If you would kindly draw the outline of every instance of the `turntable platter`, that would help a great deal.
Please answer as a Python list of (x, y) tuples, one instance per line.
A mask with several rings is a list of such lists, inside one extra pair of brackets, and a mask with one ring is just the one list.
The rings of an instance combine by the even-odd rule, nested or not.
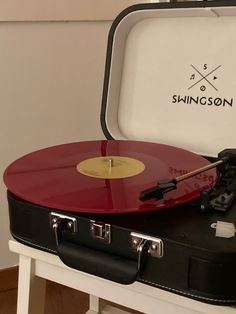
[(139, 202), (139, 193), (163, 179), (169, 179), (206, 165), (210, 162), (198, 155), (182, 149), (166, 145), (146, 142), (132, 141), (88, 141), (54, 146), (31, 153), (13, 162), (6, 170), (4, 176), (5, 184), (11, 192), (23, 200), (39, 205), (60, 210), (93, 213), (123, 213), (153, 210), (169, 207), (185, 203), (198, 197), (201, 189), (213, 186), (218, 178), (215, 168), (180, 183), (176, 190), (167, 193), (162, 201), (151, 200), (147, 203)]

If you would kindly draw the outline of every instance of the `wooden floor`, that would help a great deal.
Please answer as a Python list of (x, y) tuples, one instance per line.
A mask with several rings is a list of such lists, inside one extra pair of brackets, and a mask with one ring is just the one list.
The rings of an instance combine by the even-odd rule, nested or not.
[[(84, 314), (88, 308), (88, 296), (85, 294), (61, 285), (47, 281), (46, 295), (46, 299), (45, 314), (62, 314), (66, 313), (75, 314)], [(9, 290), (0, 292), (0, 314), (16, 314), (17, 289), (11, 289)]]
[[(84, 293), (75, 290), (52, 282), (47, 281), (46, 295), (46, 299), (45, 314), (63, 314), (67, 313), (74, 314), (84, 314), (88, 310), (89, 302), (88, 295)], [(0, 291), (0, 314), (16, 314), (16, 310), (17, 290), (15, 287), (14, 289), (10, 289), (5, 291)], [(139, 314), (139, 312), (133, 311), (129, 311), (132, 313)]]

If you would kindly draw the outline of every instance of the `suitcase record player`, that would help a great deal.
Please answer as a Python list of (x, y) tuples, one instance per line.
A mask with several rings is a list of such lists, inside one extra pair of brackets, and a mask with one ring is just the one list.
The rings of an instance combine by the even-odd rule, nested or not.
[(234, 71), (236, 48), (234, 37), (236, 26), (236, 1), (212, 1), (204, 2), (162, 3), (140, 4), (127, 8), (115, 20), (109, 33), (101, 113), (101, 125), (107, 139), (65, 144), (47, 148), (26, 155), (13, 162), (5, 171), (4, 180), (8, 190), (8, 196), (11, 233), (16, 240), (30, 246), (56, 254), (70, 267), (124, 284), (129, 284), (137, 280), (146, 284), (151, 285), (204, 302), (222, 305), (236, 304), (236, 239), (235, 235), (236, 217), (236, 163), (235, 136), (233, 131), (235, 114)]

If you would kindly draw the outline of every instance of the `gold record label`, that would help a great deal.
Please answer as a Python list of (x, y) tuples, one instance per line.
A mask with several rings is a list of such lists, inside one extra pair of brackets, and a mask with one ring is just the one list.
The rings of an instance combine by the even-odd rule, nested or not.
[(136, 159), (120, 156), (106, 156), (104, 157), (97, 157), (85, 160), (77, 164), (76, 168), (78, 172), (82, 174), (90, 177), (106, 179), (116, 179), (125, 178), (137, 175), (144, 171), (145, 167), (144, 163)]

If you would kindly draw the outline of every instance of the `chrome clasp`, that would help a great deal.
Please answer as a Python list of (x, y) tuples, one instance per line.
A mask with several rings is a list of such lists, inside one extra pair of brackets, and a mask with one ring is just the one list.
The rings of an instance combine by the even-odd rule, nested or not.
[(100, 240), (108, 244), (112, 243), (111, 242), (111, 228), (110, 224), (103, 223), (101, 222), (97, 222), (93, 220), (91, 220), (90, 223), (90, 228), (92, 237), (96, 239)]

